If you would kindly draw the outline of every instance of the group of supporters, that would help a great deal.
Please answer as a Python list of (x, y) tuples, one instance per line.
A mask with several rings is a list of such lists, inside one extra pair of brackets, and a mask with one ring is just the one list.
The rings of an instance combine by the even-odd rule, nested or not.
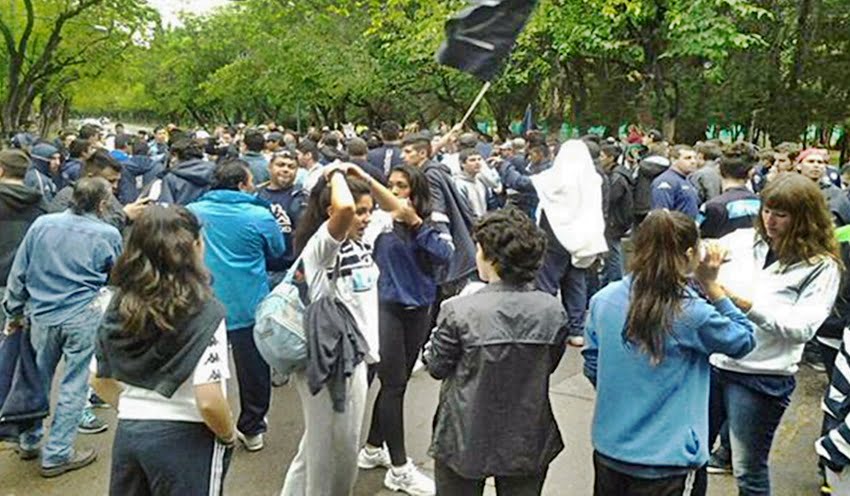
[[(119, 411), (111, 461), (110, 494), (219, 494), (237, 442), (250, 452), (263, 449), (273, 385), (289, 382), (300, 396), (305, 431), (283, 482), (282, 495), (344, 495), (352, 492), (359, 469), (386, 468), (385, 487), (413, 495), (481, 495), (486, 477), (494, 477), (499, 494), (538, 494), (563, 442), (549, 402), (549, 382), (568, 345), (582, 347), (585, 374), (597, 390), (593, 429), (595, 495), (706, 494), (709, 472), (733, 472), (741, 495), (770, 494), (768, 454), (783, 413), (789, 404), (805, 347), (834, 381), (824, 397), (823, 437), (816, 442), (826, 489), (850, 495), (850, 433), (846, 425), (849, 383), (845, 271), (850, 203), (827, 151), (787, 144), (765, 151), (744, 143), (667, 146), (658, 131), (621, 140), (590, 135), (560, 143), (536, 131), (497, 143), (476, 133), (403, 131), (399, 124), (386, 121), (378, 133), (310, 129), (304, 136), (273, 125), (188, 131), (169, 126), (147, 133), (109, 135), (91, 123), (48, 142), (21, 133), (0, 156), (0, 276), (6, 335), (25, 337), (20, 356), (31, 350), (39, 380), (15, 382), (48, 397), (59, 360), (65, 362), (47, 439), (41, 423), (46, 412), (28, 412), (0, 430), (24, 460), (40, 458), (42, 476), (55, 477), (95, 462), (95, 450), (75, 448), (76, 435), (108, 429), (91, 408), (111, 404)], [(311, 352), (307, 367), (284, 378), (266, 364), (254, 341), (255, 311), (273, 287), (297, 275), (305, 282)], [(435, 460), (433, 480), (409, 458), (405, 447), (404, 400), (408, 382), (418, 361), (442, 384), (429, 454)], [(239, 386), (239, 413), (234, 420), (228, 405), (226, 382), (233, 374)], [(377, 377), (380, 386), (374, 405), (367, 404), (368, 390)], [(21, 395), (7, 394), (0, 405), (11, 408)], [(359, 434), (370, 417), (367, 440)]]

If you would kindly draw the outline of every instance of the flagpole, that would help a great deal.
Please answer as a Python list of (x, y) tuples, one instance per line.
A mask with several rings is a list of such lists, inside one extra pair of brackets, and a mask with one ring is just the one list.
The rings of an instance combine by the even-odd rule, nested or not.
[(485, 94), (489, 89), (491, 85), (491, 81), (486, 81), (482, 88), (462, 119), (455, 127), (456, 131), (462, 129), (464, 125), (467, 120), (472, 114), (479, 104), (483, 98)]

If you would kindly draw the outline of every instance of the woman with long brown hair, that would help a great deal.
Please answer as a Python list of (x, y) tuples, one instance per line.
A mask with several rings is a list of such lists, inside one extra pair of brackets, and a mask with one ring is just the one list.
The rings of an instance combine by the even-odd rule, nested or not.
[(740, 494), (770, 494), (768, 458), (774, 434), (796, 385), (794, 377), (805, 346), (830, 313), (840, 285), (842, 265), (830, 210), (817, 184), (798, 174), (784, 174), (772, 180), (763, 191), (760, 213), (753, 230), (739, 230), (720, 240), (731, 248), (729, 262), (723, 269), (719, 280), (727, 287), (736, 306), (746, 313), (755, 330), (756, 348), (744, 358), (719, 355), (711, 359), (715, 368), (712, 384), (710, 420), (712, 439), (724, 421), (728, 422), (732, 464)]
[(110, 495), (155, 494), (161, 495), (221, 494), (229, 456), (236, 439), (235, 427), (225, 395), (225, 380), (229, 377), (227, 337), (224, 321), (225, 309), (213, 296), (204, 262), (200, 223), (192, 213), (180, 206), (148, 208), (134, 224), (125, 247), (112, 272), (111, 279), (116, 291), (107, 309), (96, 339), (97, 375), (91, 382), (98, 394), (118, 409), (118, 426), (113, 444)]
[[(592, 431), (595, 473), (594, 495), (614, 496), (636, 494), (671, 495), (692, 494), (696, 473), (708, 460), (708, 441), (709, 354), (720, 353), (741, 357), (754, 347), (752, 331), (743, 313), (732, 303), (716, 280), (725, 252), (716, 245), (706, 245), (703, 258), (698, 229), (692, 219), (682, 213), (657, 210), (651, 212), (637, 230), (630, 273), (622, 280), (610, 284), (593, 297), (587, 324), (584, 373), (596, 387), (597, 395)], [(702, 292), (692, 283), (692, 275), (696, 277)]]

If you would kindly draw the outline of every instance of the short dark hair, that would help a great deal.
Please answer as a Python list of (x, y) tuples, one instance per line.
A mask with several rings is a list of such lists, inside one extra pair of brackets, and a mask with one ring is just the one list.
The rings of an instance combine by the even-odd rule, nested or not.
[(112, 191), (111, 186), (106, 180), (100, 177), (84, 177), (75, 183), (72, 198), (72, 211), (76, 214), (80, 215), (88, 213), (96, 213), (101, 203), (108, 198)]
[(81, 158), (83, 154), (90, 148), (91, 144), (85, 139), (77, 138), (70, 144), (69, 149), (69, 154), (70, 158)]
[(315, 142), (309, 139), (305, 139), (300, 141), (295, 149), (303, 154), (310, 154), (315, 161), (319, 161), (319, 154), (318, 147)]
[(468, 158), (472, 156), (477, 155), (481, 156), (481, 153), (477, 149), (473, 148), (463, 148), (459, 153), (458, 157), (461, 165), (465, 163)]
[(739, 142), (731, 145), (725, 149), (720, 160), (720, 172), (722, 176), (735, 179), (747, 179), (750, 171), (759, 160), (757, 153), (749, 144), (743, 142)]
[(417, 152), (424, 150), (430, 157), (431, 153), (431, 141), (425, 134), (421, 133), (416, 133), (405, 137), (402, 142), (402, 146), (410, 146), (414, 148)]
[(81, 127), (78, 136), (81, 139), (88, 140), (93, 137), (101, 134), (102, 130), (100, 127), (93, 124), (86, 124)]
[(211, 189), (218, 190), (239, 190), (239, 185), (247, 182), (249, 177), (250, 171), (249, 164), (242, 160), (236, 159), (224, 161), (217, 165), (214, 171)]
[(390, 120), (382, 122), (380, 129), (381, 138), (385, 141), (397, 141), (400, 137), (402, 128), (399, 123), (395, 121)]
[(183, 138), (173, 143), (170, 151), (177, 156), (178, 160), (183, 161), (193, 159), (204, 158), (204, 148), (201, 141), (183, 137)]
[(717, 143), (708, 141), (710, 142), (702, 142), (698, 143), (694, 146), (694, 150), (699, 154), (703, 156), (705, 160), (712, 161), (720, 159), (724, 155), (724, 151)]
[(614, 144), (605, 144), (600, 147), (600, 152), (604, 152), (608, 156), (614, 158), (615, 160), (619, 158), (622, 153), (621, 149), (618, 145)]
[(527, 149), (529, 153), (535, 151), (541, 154), (545, 158), (550, 158), (550, 150), (548, 145), (544, 142), (536, 142), (536, 141), (529, 145)]
[(509, 207), (487, 214), (477, 221), (474, 227), (474, 238), (480, 246), (486, 259), (493, 262), (499, 277), (510, 284), (521, 285), (534, 281), (543, 261), (543, 257), (546, 250), (546, 236), (528, 216), (515, 207)]
[(124, 134), (120, 134), (115, 137), (114, 146), (117, 149), (123, 149), (127, 147), (132, 145), (133, 139), (132, 135)]
[(366, 141), (360, 138), (353, 138), (348, 141), (347, 146), (347, 150), (350, 156), (364, 156), (368, 155), (368, 151), (369, 149)]
[(133, 142), (132, 151), (132, 155), (148, 155), (149, 151), (149, 146), (147, 142), (143, 139), (138, 139)]
[(259, 131), (255, 129), (250, 129), (245, 131), (243, 141), (249, 151), (256, 152), (261, 152), (265, 147), (265, 143), (266, 141), (264, 135)]
[(90, 175), (99, 175), (105, 169), (110, 168), (118, 172), (122, 171), (122, 164), (108, 152), (102, 149), (98, 149), (85, 161), (82, 173), (83, 176)]
[(652, 129), (647, 133), (647, 137), (654, 143), (663, 141), (663, 135), (660, 131), (656, 129)]

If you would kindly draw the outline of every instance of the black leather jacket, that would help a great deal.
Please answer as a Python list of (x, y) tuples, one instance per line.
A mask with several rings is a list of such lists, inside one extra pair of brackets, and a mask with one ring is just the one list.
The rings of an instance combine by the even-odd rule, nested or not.
[(516, 476), (541, 473), (563, 448), (562, 438), (551, 409), (549, 398), (549, 379), (563, 355), (567, 331), (567, 316), (559, 300), (530, 287), (521, 288), (502, 283), (491, 283), (477, 293), (448, 300), (443, 305), (425, 357), (428, 369), (434, 378), (443, 380), (429, 454), (465, 478), (481, 479), (490, 476)]

